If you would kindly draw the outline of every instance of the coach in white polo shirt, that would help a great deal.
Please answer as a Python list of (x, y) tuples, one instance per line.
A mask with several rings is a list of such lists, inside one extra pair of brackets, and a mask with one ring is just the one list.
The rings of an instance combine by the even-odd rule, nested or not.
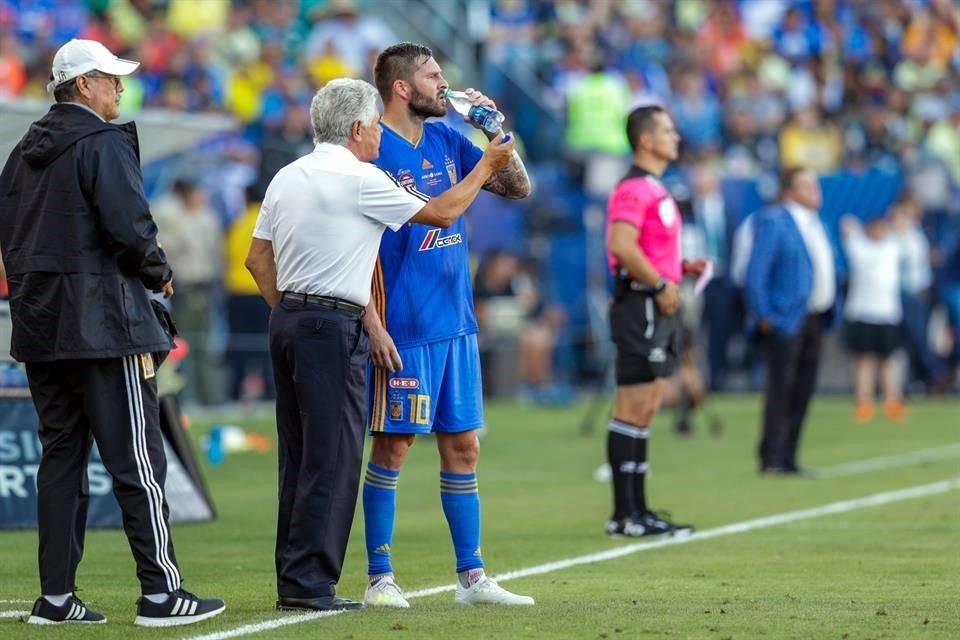
[(279, 445), (279, 508), (276, 551), (279, 609), (329, 610), (359, 608), (361, 603), (335, 597), (355, 508), (361, 467), (367, 403), (366, 372), (370, 344), (362, 319), (369, 301), (373, 271), (383, 230), (414, 222), (446, 228), (464, 212), (487, 179), (511, 160), (514, 144), (506, 138), (492, 142), (472, 172), (450, 190), (431, 201), (367, 162), (377, 158), (381, 134), (376, 89), (362, 80), (333, 80), (315, 94), (310, 111), (317, 144), (314, 151), (280, 170), (267, 189), (246, 263), (272, 310), (269, 336), (277, 393), (277, 422)]

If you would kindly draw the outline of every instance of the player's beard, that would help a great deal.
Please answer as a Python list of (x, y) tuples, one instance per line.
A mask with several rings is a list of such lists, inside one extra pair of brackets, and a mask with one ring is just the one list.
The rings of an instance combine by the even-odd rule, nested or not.
[(441, 105), (438, 96), (430, 97), (414, 88), (413, 93), (408, 106), (409, 110), (415, 115), (423, 118), (434, 117), (443, 117), (446, 113), (445, 107)]

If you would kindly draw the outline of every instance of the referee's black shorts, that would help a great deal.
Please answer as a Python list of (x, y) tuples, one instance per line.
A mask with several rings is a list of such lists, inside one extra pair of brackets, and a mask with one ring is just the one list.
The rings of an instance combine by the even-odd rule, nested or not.
[(652, 294), (647, 292), (629, 290), (613, 300), (610, 309), (611, 336), (617, 350), (616, 365), (616, 385), (629, 385), (653, 382), (657, 379), (671, 377), (676, 366), (679, 348), (679, 315), (666, 316), (661, 313)]

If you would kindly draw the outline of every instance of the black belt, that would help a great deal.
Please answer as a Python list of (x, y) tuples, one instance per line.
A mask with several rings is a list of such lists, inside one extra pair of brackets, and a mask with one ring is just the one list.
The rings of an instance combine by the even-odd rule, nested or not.
[(335, 297), (314, 295), (297, 292), (284, 291), (282, 294), (282, 300), (289, 300), (301, 303), (305, 305), (314, 305), (326, 308), (344, 311), (357, 316), (362, 316), (365, 308), (354, 303)]
[(657, 292), (655, 288), (635, 280), (619, 278), (615, 281), (614, 292), (614, 296), (619, 297), (624, 295), (629, 292), (633, 292), (651, 296), (655, 296)]

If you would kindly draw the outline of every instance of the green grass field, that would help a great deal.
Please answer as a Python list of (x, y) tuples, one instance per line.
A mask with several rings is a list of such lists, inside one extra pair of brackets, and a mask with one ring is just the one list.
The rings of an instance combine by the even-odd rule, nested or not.
[[(366, 610), (265, 630), (252, 638), (565, 638), (852, 639), (907, 638), (946, 639), (960, 635), (960, 485), (954, 481), (951, 490), (880, 505), (650, 549), (613, 560), (571, 567), (506, 582), (505, 587), (537, 598), (536, 608), (470, 609), (455, 607), (451, 591), (413, 600), (411, 610)], [(834, 473), (829, 479), (758, 478), (753, 457), (759, 405), (757, 398), (723, 398), (713, 405), (727, 425), (722, 435), (679, 440), (669, 430), (669, 415), (660, 418), (651, 440), (652, 477), (649, 482), (652, 504), (708, 532), (716, 527), (960, 477), (960, 424), (956, 402), (927, 402), (913, 406), (909, 425), (852, 425), (848, 401), (828, 398), (816, 401), (806, 431), (802, 462)], [(274, 455), (237, 453), (206, 473), (220, 514), (216, 522), (175, 527), (174, 536), (187, 589), (227, 600), (227, 611), (215, 620), (173, 630), (142, 630), (132, 625), (138, 588), (131, 558), (121, 531), (90, 531), (79, 575), (82, 599), (111, 618), (107, 626), (52, 628), (26, 626), (6, 612), (0, 620), (0, 638), (184, 638), (234, 630), (245, 625), (301, 616), (276, 612), (273, 567), (276, 472)], [(603, 460), (605, 425), (588, 437), (577, 433), (583, 407), (552, 409), (494, 404), (487, 409), (489, 432), (482, 442), (480, 481), (484, 515), (483, 549), (490, 573), (501, 573), (625, 546), (632, 543), (605, 539), (601, 532), (610, 504), (608, 485), (593, 480), (594, 471)], [(432, 440), (424, 439), (415, 448), (401, 477), (394, 559), (398, 580), (408, 592), (453, 583), (453, 553), (439, 503), (436, 454)], [(26, 610), (30, 604), (9, 602), (37, 597), (35, 532), (2, 532), (0, 538), (0, 611)], [(358, 513), (339, 593), (345, 597), (362, 598), (365, 575), (362, 516)], [(269, 434), (274, 430), (271, 421), (225, 415), (221, 419)], [(888, 456), (871, 470), (836, 465)], [(198, 420), (191, 433), (197, 439), (209, 425)], [(926, 452), (910, 460), (901, 456), (919, 451)]]

